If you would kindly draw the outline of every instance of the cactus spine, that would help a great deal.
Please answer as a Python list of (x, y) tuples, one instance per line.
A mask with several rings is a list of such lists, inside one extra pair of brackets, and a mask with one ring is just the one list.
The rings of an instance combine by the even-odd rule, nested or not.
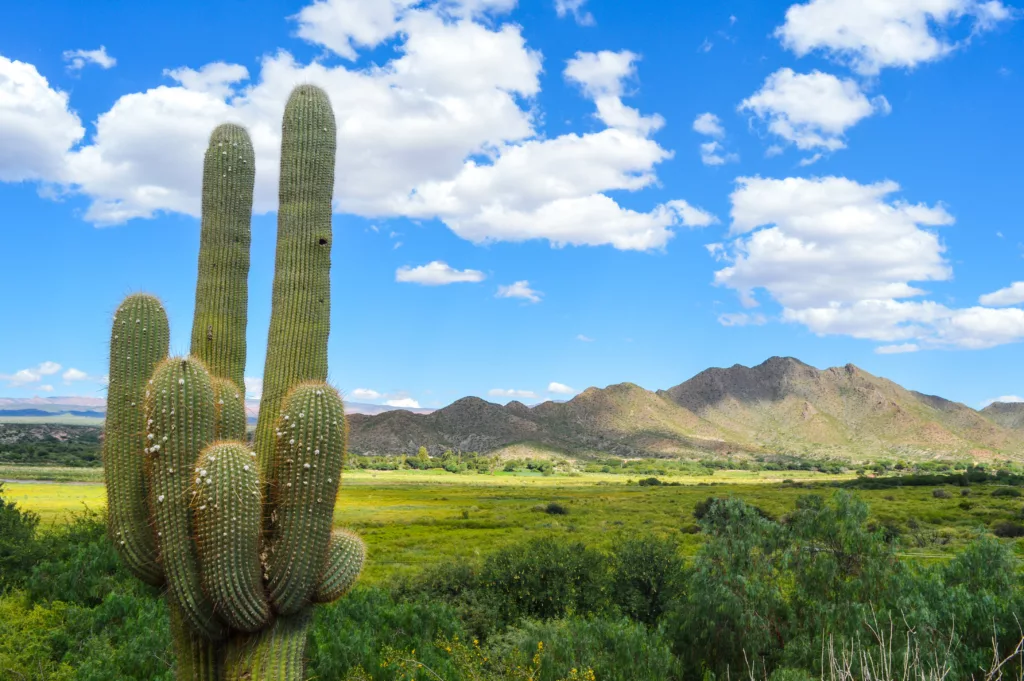
[[(202, 231), (191, 356), (167, 359), (168, 325), (159, 302), (148, 296), (129, 297), (118, 311), (111, 340), (111, 387), (105, 456), (112, 535), (125, 561), (142, 580), (158, 585), (166, 581), (179, 680), (297, 681), (304, 678), (305, 643), (314, 603), (335, 600), (351, 588), (365, 560), (365, 547), (355, 534), (330, 531), (346, 448), (347, 426), (340, 395), (326, 383), (329, 324), (329, 286), (335, 122), (326, 93), (309, 85), (294, 89), (284, 112), (278, 242), (264, 391), (254, 448), (247, 444), (243, 393), (249, 237), (254, 161), (247, 132), (235, 125), (220, 126), (212, 133), (204, 164)], [(138, 320), (129, 332), (129, 317)]]
[(115, 314), (111, 336), (108, 405), (103, 451), (109, 515), (108, 525), (111, 538), (122, 559), (136, 577), (146, 583), (156, 586), (163, 584), (163, 571), (157, 560), (156, 539), (148, 518), (143, 450), (146, 446), (146, 419), (143, 402), (145, 387), (156, 365), (168, 355), (169, 329), (166, 313), (158, 300), (150, 295), (139, 294), (130, 296), (124, 301)]

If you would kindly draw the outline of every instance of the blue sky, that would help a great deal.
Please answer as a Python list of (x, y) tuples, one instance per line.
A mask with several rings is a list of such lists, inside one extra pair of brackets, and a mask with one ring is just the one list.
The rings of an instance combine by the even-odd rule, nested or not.
[(1024, 12), (998, 0), (845, 0), (697, 2), (586, 0), (318, 0), (295, 2), (78, 3), (43, 0), (7, 7), (0, 29), (0, 368), (0, 396), (102, 395), (110, 316), (124, 294), (142, 290), (160, 295), (172, 316), (172, 352), (187, 351), (197, 257), (201, 158), (213, 126), (231, 120), (249, 127), (257, 154), (247, 377), (254, 392), (263, 367), (272, 274), (280, 113), (292, 85), (317, 82), (331, 94), (339, 126), (330, 379), (353, 400), (439, 407), (465, 395), (534, 402), (626, 380), (651, 389), (671, 387), (709, 366), (752, 365), (774, 355), (792, 355), (821, 368), (852, 363), (911, 388), (979, 406), (990, 399), (1024, 394), (1024, 223), (1019, 202), (1024, 193)]

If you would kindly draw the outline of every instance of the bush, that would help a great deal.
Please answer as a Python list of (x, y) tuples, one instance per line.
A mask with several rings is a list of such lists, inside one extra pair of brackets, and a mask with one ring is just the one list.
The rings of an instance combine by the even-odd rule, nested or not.
[(661, 480), (655, 477), (649, 477), (647, 478), (641, 479), (638, 481), (638, 485), (643, 486), (659, 486), (663, 484)]
[(992, 491), (991, 496), (994, 497), (1009, 497), (1018, 498), (1023, 495), (1019, 489), (1011, 487), (998, 487)]
[(558, 502), (551, 501), (544, 508), (544, 512), (551, 515), (565, 515), (569, 514), (569, 509)]
[(1024, 525), (1014, 521), (1001, 521), (993, 525), (992, 531), (995, 536), (1003, 538), (1015, 538), (1024, 537)]
[(682, 678), (680, 666), (672, 654), (667, 642), (660, 633), (641, 624), (625, 620), (567, 618), (548, 622), (528, 621), (507, 632), (494, 642), (491, 651), (494, 656), (518, 657), (521, 665), (527, 663), (542, 644), (541, 671), (536, 681), (554, 681), (558, 679), (571, 678), (572, 670), (592, 669), (594, 677), (603, 681), (670, 681)]
[(617, 543), (612, 554), (612, 600), (627, 617), (654, 626), (681, 596), (684, 578), (684, 564), (679, 554), (676, 542), (652, 536), (642, 536), (626, 539)]
[(603, 554), (588, 548), (582, 542), (567, 542), (562, 539), (543, 538), (504, 548), (488, 556), (482, 570), (481, 579), (486, 596), (503, 623), (513, 623), (521, 618), (548, 619), (570, 615), (588, 616), (606, 611), (609, 606), (607, 561)]
[(12, 501), (7, 501), (4, 497), (3, 483), (0, 481), (0, 594), (23, 583), (31, 571), (32, 567), (42, 554), (36, 538), (36, 531), (40, 520), (38, 515), (29, 511), (23, 511)]
[(942, 488), (938, 488), (933, 490), (932, 494), (934, 498), (939, 498), (943, 499), (950, 498), (951, 496), (950, 492)]

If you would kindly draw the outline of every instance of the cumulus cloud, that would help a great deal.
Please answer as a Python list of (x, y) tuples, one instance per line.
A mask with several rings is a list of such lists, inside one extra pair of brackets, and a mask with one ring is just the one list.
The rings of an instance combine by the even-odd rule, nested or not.
[(902, 344), (898, 344), (881, 346), (875, 348), (875, 353), (880, 354), (899, 354), (916, 352), (921, 348), (915, 343), (906, 343)]
[(847, 130), (865, 118), (878, 113), (887, 113), (891, 110), (886, 99), (880, 96), (869, 100), (856, 81), (817, 71), (801, 75), (788, 68), (782, 68), (768, 76), (761, 89), (740, 104), (739, 111), (749, 111), (766, 124), (770, 132), (803, 150), (834, 151), (845, 147), (844, 135)]
[(537, 396), (535, 392), (527, 390), (505, 389), (492, 389), (487, 392), (489, 396), (494, 397), (512, 399), (537, 399)]
[(578, 334), (576, 338), (578, 341), (585, 342), (589, 343), (594, 341), (594, 339), (587, 336), (583, 334)]
[(987, 407), (994, 403), (1020, 403), (1024, 402), (1024, 397), (1013, 395), (1006, 395), (987, 400), (982, 403), (981, 408)]
[(246, 376), (244, 378), (246, 399), (250, 399), (257, 400), (261, 399), (263, 390), (263, 381), (262, 377), (252, 377)]
[(351, 397), (356, 400), (379, 400), (385, 397), (383, 394), (371, 389), (363, 388), (357, 388), (350, 393)]
[(692, 126), (695, 131), (703, 135), (718, 138), (724, 137), (725, 131), (718, 116), (708, 111), (697, 116)]
[(85, 131), (78, 116), (69, 109), (68, 95), (51, 87), (47, 79), (41, 75), (33, 65), (8, 59), (0, 54), (0, 181), (13, 182), (28, 180), (40, 180), (59, 183), (66, 179), (66, 154), (84, 136)]
[(40, 382), (44, 377), (53, 375), (59, 372), (62, 367), (58, 363), (50, 361), (45, 361), (35, 367), (29, 368), (19, 370), (12, 374), (0, 374), (0, 381), (7, 381), (9, 386), (14, 387), (21, 387), (33, 383)]
[(731, 242), (719, 252), (729, 264), (715, 273), (716, 283), (736, 289), (745, 305), (755, 306), (754, 289), (766, 290), (783, 308), (782, 319), (804, 325), (819, 335), (844, 335), (896, 344), (916, 343), (920, 347), (951, 347), (978, 349), (1024, 340), (1024, 309), (979, 307), (955, 309), (930, 300), (909, 300), (927, 294), (915, 282), (944, 281), (953, 276), (944, 247), (933, 228), (953, 224), (953, 217), (940, 205), (913, 204), (890, 198), (900, 187), (890, 180), (866, 186), (842, 177), (770, 179), (739, 177), (732, 199)]
[(522, 280), (509, 285), (499, 285), (496, 297), (503, 298), (513, 298), (522, 299), (532, 303), (539, 303), (544, 293), (531, 289), (527, 280)]
[(970, 21), (974, 33), (989, 30), (1012, 17), (1010, 8), (998, 0), (886, 0), (874, 2), (859, 0), (812, 0), (802, 4), (794, 4), (787, 10), (784, 24), (776, 29), (775, 34), (786, 47), (801, 57), (813, 51), (820, 51), (850, 66), (863, 75), (873, 75), (888, 67), (912, 68), (920, 64), (942, 58), (964, 44), (946, 38), (939, 32), (966, 19)]
[(552, 394), (567, 395), (576, 393), (577, 391), (570, 386), (557, 382), (550, 382), (547, 391)]
[(441, 261), (435, 261), (416, 267), (403, 266), (397, 269), (395, 278), (397, 282), (414, 283), (426, 286), (437, 286), (458, 283), (475, 283), (483, 281), (485, 277), (483, 272), (471, 269), (463, 270), (458, 270)]
[(991, 293), (980, 296), (979, 303), (986, 306), (1000, 307), (1017, 305), (1024, 302), (1024, 282), (1016, 282), (1007, 287)]
[(68, 50), (63, 53), (63, 58), (66, 63), (69, 71), (79, 71), (84, 68), (87, 64), (93, 64), (97, 65), (103, 69), (109, 69), (116, 65), (117, 60), (106, 52), (105, 46), (101, 45), (98, 49), (92, 50), (86, 50), (82, 49), (74, 50)]
[(403, 398), (399, 399), (386, 400), (385, 404), (392, 407), (406, 409), (420, 408), (420, 404), (417, 400), (410, 398)]
[(595, 22), (593, 15), (588, 11), (584, 11), (583, 7), (588, 0), (555, 0), (555, 6), (558, 17), (563, 18), (571, 15), (577, 23), (582, 26), (593, 26)]
[[(52, 90), (31, 65), (18, 64), (18, 78), (31, 81), (41, 94), (27, 97), (21, 86), (0, 103), (0, 180), (41, 179), (90, 198), (85, 218), (97, 225), (115, 224), (164, 212), (199, 215), (202, 156), (211, 130), (221, 122), (236, 122), (249, 128), (256, 156), (255, 214), (276, 210), (281, 113), (289, 92), (296, 83), (317, 83), (330, 94), (339, 126), (335, 210), (371, 218), (439, 219), (459, 236), (473, 242), (547, 240), (554, 245), (604, 245), (637, 250), (662, 249), (685, 222), (672, 201), (645, 209), (625, 208), (610, 193), (639, 191), (657, 184), (656, 166), (673, 155), (650, 137), (664, 122), (624, 104), (627, 82), (635, 82), (637, 55), (627, 52), (579, 53), (568, 62), (564, 77), (595, 105), (598, 130), (544, 137), (536, 99), (540, 90), (541, 54), (527, 45), (520, 26), (502, 18), (515, 0), (442, 0), (412, 1), (320, 0), (302, 9), (295, 17), (301, 37), (343, 57), (387, 43), (392, 49), (367, 66), (334, 65), (320, 59), (304, 65), (282, 50), (264, 56), (251, 81), (245, 67), (220, 62), (167, 69), (168, 84), (124, 95), (96, 119), (95, 132), (87, 144), (75, 147), (84, 132), (62, 94)], [(9, 124), (6, 109), (16, 109), (15, 124)]]
[(39, 385), (36, 389), (43, 392), (52, 392), (54, 391), (54, 387), (52, 385), (48, 384)]

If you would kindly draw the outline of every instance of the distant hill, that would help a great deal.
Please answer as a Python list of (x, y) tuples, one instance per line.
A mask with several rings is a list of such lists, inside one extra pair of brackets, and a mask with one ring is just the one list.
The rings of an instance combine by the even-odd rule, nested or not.
[(565, 403), (546, 402), (531, 408), (516, 401), (503, 406), (468, 397), (426, 416), (393, 411), (379, 416), (351, 416), (351, 450), (363, 454), (412, 453), (422, 444), (434, 453), (448, 449), (492, 451), (523, 443), (572, 455), (671, 456), (749, 452), (866, 458), (884, 456), (919, 458), (938, 456), (985, 458), (997, 456), (1024, 456), (1024, 434), (998, 423), (965, 405), (911, 391), (852, 365), (820, 370), (793, 358), (774, 357), (759, 365), (709, 369), (668, 390), (652, 392), (630, 383), (589, 389)]
[(1024, 403), (1020, 402), (1012, 403), (995, 402), (982, 409), (980, 413), (989, 419), (1005, 428), (1017, 430), (1024, 430)]
[[(447, 450), (528, 453), (532, 451), (586, 457), (603, 455), (668, 457), (737, 454), (777, 454), (873, 458), (883, 457), (917, 459), (944, 457), (979, 459), (1006, 457), (1024, 459), (1024, 404), (994, 404), (979, 412), (963, 404), (909, 390), (850, 364), (821, 370), (789, 357), (774, 357), (754, 367), (711, 368), (670, 389), (653, 392), (631, 383), (588, 389), (567, 402), (550, 401), (531, 407), (515, 401), (503, 406), (475, 397), (463, 398), (439, 410), (407, 410), (377, 405), (346, 403), (350, 426), (350, 451), (361, 454), (413, 454), (422, 445), (435, 454)], [(102, 398), (56, 398), (0, 399), (0, 421), (30, 422), (74, 419), (103, 412)], [(246, 402), (251, 422), (258, 412), (258, 401)]]

